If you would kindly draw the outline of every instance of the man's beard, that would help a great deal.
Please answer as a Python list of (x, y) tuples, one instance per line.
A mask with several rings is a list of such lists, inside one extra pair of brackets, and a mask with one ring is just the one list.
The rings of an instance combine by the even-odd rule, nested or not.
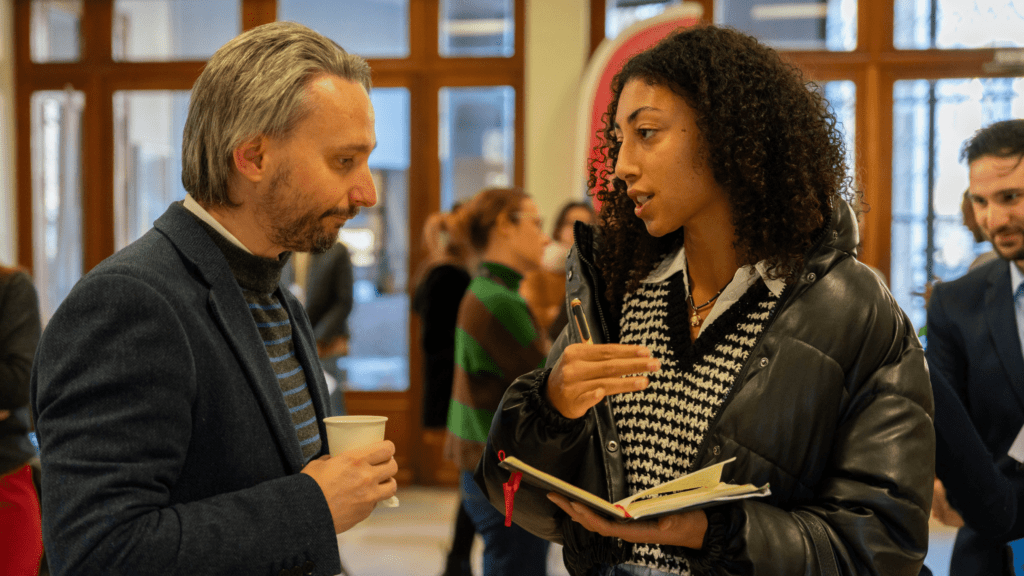
[(338, 241), (337, 231), (324, 225), (324, 220), (330, 217), (341, 217), (347, 220), (354, 218), (358, 214), (359, 208), (354, 206), (347, 211), (335, 208), (319, 214), (313, 211), (300, 212), (301, 208), (296, 204), (297, 192), (292, 188), (290, 180), (290, 168), (285, 165), (272, 178), (267, 192), (260, 202), (261, 213), (267, 221), (269, 239), (276, 245), (294, 252), (307, 252), (318, 254), (326, 252)]
[(1019, 261), (1024, 260), (1024, 246), (1019, 247), (1012, 251), (1005, 252), (1000, 248), (993, 244), (993, 247), (997, 254), (1002, 258), (1009, 261)]

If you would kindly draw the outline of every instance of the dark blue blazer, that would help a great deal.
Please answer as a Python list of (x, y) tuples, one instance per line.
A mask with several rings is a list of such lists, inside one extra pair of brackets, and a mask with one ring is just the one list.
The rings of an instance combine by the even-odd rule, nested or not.
[[(966, 409), (982, 440), (1000, 468), (1012, 475), (1016, 465), (1006, 455), (1012, 442), (1024, 424), (1024, 361), (1015, 320), (1008, 260), (997, 259), (975, 269), (960, 279), (936, 285), (929, 302), (926, 357), (932, 373), (940, 375), (954, 390)], [(954, 547), (950, 574), (960, 576), (1001, 574), (1006, 570), (1006, 548), (1004, 540), (986, 537), (968, 526), (959, 531)]]
[[(292, 422), (255, 323), (223, 255), (196, 218), (179, 204), (173, 204), (143, 237), (100, 264), (79, 281), (45, 328), (32, 373), (31, 400), (41, 447), (44, 541), (53, 575), (68, 574), (276, 574), (297, 568), (304, 573), (330, 575), (341, 571), (330, 508), (313, 478), (299, 473), (305, 464)], [(285, 291), (277, 293), (290, 315), (296, 354), (304, 369), (317, 418), (328, 415), (327, 391), (308, 320), (299, 303)], [(326, 432), (320, 423), (324, 455), (328, 452)]]

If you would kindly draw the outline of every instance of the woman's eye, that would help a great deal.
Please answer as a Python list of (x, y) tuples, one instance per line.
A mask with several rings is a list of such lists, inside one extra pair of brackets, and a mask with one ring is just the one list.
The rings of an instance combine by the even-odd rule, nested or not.
[(641, 139), (647, 139), (653, 135), (657, 130), (646, 128), (640, 128), (636, 130), (638, 135)]

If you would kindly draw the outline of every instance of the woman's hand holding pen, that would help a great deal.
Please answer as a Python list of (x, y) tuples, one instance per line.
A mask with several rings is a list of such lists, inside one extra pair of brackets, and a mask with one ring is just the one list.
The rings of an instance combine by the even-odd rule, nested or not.
[(647, 347), (619, 344), (572, 344), (566, 348), (552, 370), (547, 382), (547, 399), (566, 418), (575, 419), (581, 417), (591, 408), (610, 395), (645, 390), (649, 379), (641, 374), (660, 370), (660, 362), (652, 357)]

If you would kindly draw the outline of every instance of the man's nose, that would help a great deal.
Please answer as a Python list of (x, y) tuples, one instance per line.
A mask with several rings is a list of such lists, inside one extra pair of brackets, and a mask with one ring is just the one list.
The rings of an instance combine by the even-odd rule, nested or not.
[(985, 219), (985, 227), (990, 233), (1000, 229), (1009, 222), (1009, 210), (992, 201), (987, 208)]
[(367, 164), (362, 169), (355, 187), (350, 195), (350, 201), (352, 204), (364, 207), (371, 207), (377, 204), (377, 197), (376, 188), (372, 172)]

